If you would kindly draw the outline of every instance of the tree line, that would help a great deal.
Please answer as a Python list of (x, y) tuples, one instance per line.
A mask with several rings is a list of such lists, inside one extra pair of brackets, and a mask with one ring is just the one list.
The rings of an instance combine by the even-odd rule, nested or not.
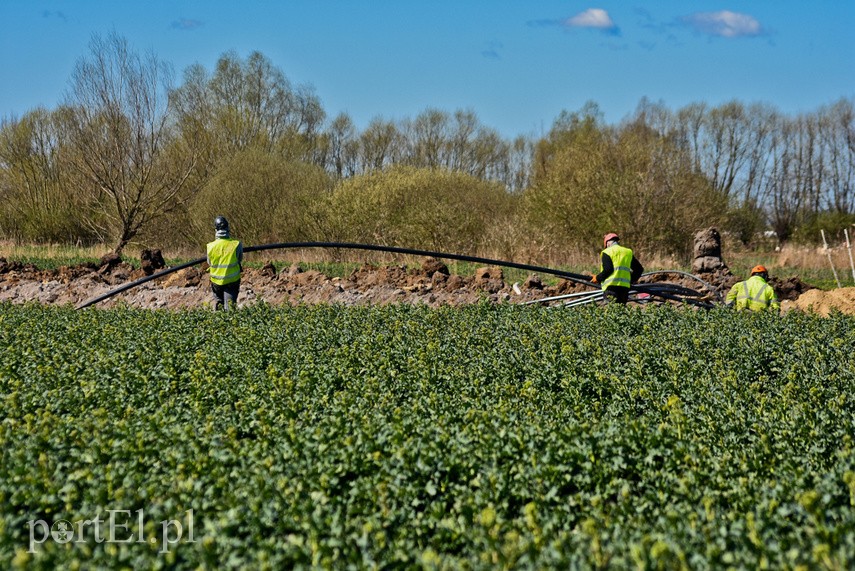
[(593, 250), (604, 231), (618, 231), (637, 247), (661, 253), (688, 254), (695, 230), (715, 224), (749, 245), (762, 230), (773, 230), (780, 241), (816, 239), (820, 228), (836, 230), (855, 222), (855, 100), (849, 97), (793, 118), (766, 104), (692, 104), (675, 111), (645, 99), (618, 125), (606, 125), (595, 102), (575, 112), (563, 111), (546, 134), (506, 140), (469, 110), (446, 111), (430, 108), (411, 119), (375, 118), (361, 131), (347, 114), (328, 117), (315, 91), (306, 85), (295, 85), (263, 54), (224, 53), (211, 71), (198, 64), (186, 68), (179, 83), (170, 65), (153, 54), (139, 54), (119, 34), (92, 37), (89, 53), (76, 63), (65, 100), (55, 109), (35, 108), (19, 118), (5, 118), (0, 125), (0, 236), (18, 241), (111, 245), (117, 252), (133, 242), (165, 248), (196, 246), (210, 239), (212, 217), (224, 213), (247, 243), (289, 240), (348, 240), (555, 260), (567, 249)]

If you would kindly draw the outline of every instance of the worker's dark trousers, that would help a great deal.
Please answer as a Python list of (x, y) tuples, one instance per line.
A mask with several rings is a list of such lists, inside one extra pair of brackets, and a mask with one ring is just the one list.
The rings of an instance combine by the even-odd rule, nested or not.
[(214, 299), (214, 309), (217, 310), (223, 309), (227, 311), (232, 307), (237, 308), (237, 300), (239, 293), (240, 285), (240, 281), (236, 281), (225, 285), (219, 285), (212, 282), (211, 288)]
[(608, 286), (604, 291), (603, 299), (604, 303), (613, 303), (626, 304), (628, 301), (629, 288), (616, 286)]

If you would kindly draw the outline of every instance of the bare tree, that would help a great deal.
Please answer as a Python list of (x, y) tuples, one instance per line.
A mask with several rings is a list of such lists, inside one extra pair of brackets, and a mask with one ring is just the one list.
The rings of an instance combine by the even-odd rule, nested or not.
[(67, 141), (57, 121), (58, 113), (39, 108), (30, 111), (20, 120), (5, 120), (0, 123), (0, 215), (3, 234), (25, 240), (46, 241), (89, 241), (92, 237), (82, 227), (79, 212), (82, 205), (77, 194), (68, 191), (67, 170), (64, 166), (64, 158), (67, 154)]
[(478, 178), (506, 183), (510, 176), (510, 145), (500, 137), (495, 130), (481, 125), (475, 112), (467, 110), (458, 110), (452, 114), (436, 109), (426, 109), (413, 120), (404, 122), (401, 132), (405, 144), (402, 162), (407, 165), (428, 168), (442, 168), (450, 171), (461, 172)]
[(806, 202), (802, 184), (803, 173), (798, 157), (798, 126), (796, 121), (778, 117), (772, 130), (773, 136), (769, 150), (770, 156), (770, 169), (763, 186), (763, 193), (773, 230), (777, 233), (778, 239), (783, 242), (788, 241), (795, 229)]
[(796, 119), (797, 133), (797, 155), (798, 159), (797, 182), (799, 186), (799, 191), (804, 197), (804, 209), (811, 213), (819, 212), (821, 208), (821, 198), (825, 184), (826, 172), (824, 157), (825, 150), (821, 143), (819, 117), (815, 114), (803, 114)]
[(508, 151), (508, 157), (507, 170), (503, 180), (510, 193), (521, 193), (531, 185), (532, 168), (534, 153), (534, 141), (530, 138), (523, 135), (518, 135), (509, 146)]
[(294, 87), (282, 71), (273, 65), (268, 58), (259, 52), (252, 52), (244, 61), (234, 52), (227, 52), (220, 57), (211, 76), (199, 63), (191, 66), (184, 72), (184, 83), (172, 93), (182, 128), (191, 131), (200, 131), (211, 140), (212, 155), (208, 159), (212, 164), (220, 157), (227, 158), (236, 152), (252, 147), (278, 153), (287, 159), (305, 160), (323, 165), (326, 150), (316, 145), (325, 116), (320, 101), (309, 86)]
[(401, 133), (395, 123), (378, 117), (372, 120), (360, 136), (360, 160), (363, 173), (375, 170), (379, 170), (400, 160), (403, 150), (404, 141)]
[(114, 32), (105, 38), (95, 35), (91, 41), (89, 57), (80, 59), (74, 70), (67, 99), (66, 127), (73, 150), (70, 161), (81, 178), (81, 191), (95, 194), (94, 200), (103, 215), (90, 218), (96, 230), (115, 242), (115, 251), (119, 252), (154, 219), (171, 211), (187, 199), (187, 183), (197, 162), (198, 150), (193, 139), (179, 139), (170, 124), (169, 92), (172, 78), (171, 67), (152, 54), (142, 57), (130, 49), (126, 40)]
[(449, 113), (437, 109), (426, 109), (413, 120), (406, 122), (403, 130), (408, 143), (405, 164), (418, 167), (435, 168), (443, 166), (443, 162), (447, 155), (447, 148), (450, 137), (449, 133), (451, 129)]
[(747, 136), (748, 156), (746, 157), (737, 194), (743, 206), (749, 206), (757, 203), (764, 179), (768, 174), (771, 154), (770, 150), (777, 113), (772, 107), (764, 104), (752, 104), (747, 111), (748, 122), (747, 129)]
[(855, 214), (855, 107), (852, 100), (841, 99), (830, 107), (820, 110), (818, 119), (822, 146), (825, 150), (825, 170), (827, 174), (823, 191), (823, 208), (842, 214)]
[(352, 119), (346, 113), (342, 113), (333, 120), (325, 134), (326, 146), (326, 160), (327, 168), (338, 179), (349, 177), (357, 173), (358, 167), (358, 156), (359, 142)]
[(677, 113), (677, 144), (689, 149), (695, 163), (694, 167), (696, 171), (702, 172), (703, 143), (702, 138), (702, 131), (707, 113), (707, 108), (705, 103), (693, 103), (681, 109)]

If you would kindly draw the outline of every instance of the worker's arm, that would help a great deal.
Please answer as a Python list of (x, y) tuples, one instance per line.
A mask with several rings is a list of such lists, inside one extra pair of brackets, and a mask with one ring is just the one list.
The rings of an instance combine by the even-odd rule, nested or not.
[(609, 255), (603, 252), (601, 258), (601, 264), (603, 269), (600, 273), (595, 275), (595, 283), (601, 283), (607, 278), (614, 272), (614, 268), (613, 263)]
[(781, 306), (776, 294), (773, 289), (771, 285), (768, 287), (769, 295), (768, 293), (769, 301), (769, 310), (774, 313), (780, 314)]
[(735, 303), (737, 298), (738, 292), (738, 288), (741, 284), (741, 282), (734, 285), (728, 292), (725, 299), (726, 305), (732, 307)]
[(635, 284), (643, 273), (644, 273), (644, 269), (640, 262), (633, 256), (631, 264), (631, 283)]

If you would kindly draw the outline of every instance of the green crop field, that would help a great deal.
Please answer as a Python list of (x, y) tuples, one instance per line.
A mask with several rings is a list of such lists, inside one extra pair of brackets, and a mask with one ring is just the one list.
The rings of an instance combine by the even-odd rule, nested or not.
[(425, 568), (852, 569), (855, 562), (855, 318), (836, 314), (827, 319), (791, 311), (782, 317), (672, 308), (583, 308), (568, 310), (486, 304), (461, 308), (308, 306), (275, 308), (261, 305), (229, 314), (195, 311), (93, 310), (1, 304), (0, 313), (0, 568), (59, 569), (150, 569)]

